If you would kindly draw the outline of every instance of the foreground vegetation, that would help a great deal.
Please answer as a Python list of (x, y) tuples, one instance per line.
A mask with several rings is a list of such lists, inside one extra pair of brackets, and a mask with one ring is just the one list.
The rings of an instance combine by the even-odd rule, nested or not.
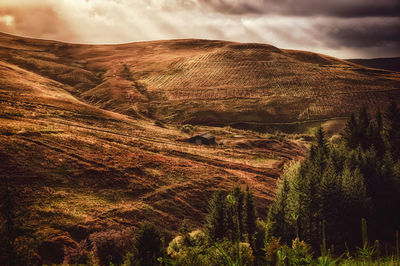
[[(398, 232), (400, 224), (400, 144), (400, 111), (394, 102), (385, 113), (383, 118), (379, 111), (373, 120), (369, 117), (366, 108), (362, 108), (357, 116), (353, 115), (348, 121), (339, 143), (335, 145), (328, 143), (321, 127), (316, 134), (315, 140), (306, 159), (289, 167), (281, 179), (276, 200), (270, 208), (268, 219), (265, 223), (256, 217), (252, 195), (248, 188), (243, 192), (236, 186), (228, 196), (217, 191), (210, 202), (208, 215), (203, 229), (189, 233), (185, 230), (169, 244), (168, 253), (177, 265), (253, 265), (276, 265), (396, 265), (400, 262)], [(372, 236), (373, 242), (367, 238)]]
[[(343, 254), (350, 258), (356, 254), (363, 262), (370, 263), (375, 259), (379, 265), (381, 255), (397, 254), (387, 261), (396, 258), (398, 263), (398, 232), (400, 224), (400, 144), (400, 111), (393, 102), (383, 116), (378, 110), (374, 120), (370, 118), (366, 109), (362, 108), (357, 116), (352, 115), (348, 121), (339, 143), (335, 145), (329, 145), (326, 140), (322, 128), (317, 132), (315, 144), (311, 147), (309, 154), (305, 160), (290, 167), (280, 180), (280, 185), (275, 203), (271, 207), (269, 212), (267, 242), (283, 244), (283, 247), (296, 242), (291, 239), (300, 239), (304, 241), (304, 245), (313, 250), (314, 255), (331, 257)], [(287, 253), (284, 248), (279, 253), (281, 257)], [(368, 235), (376, 241), (368, 242)], [(360, 244), (361, 234), (363, 242)]]
[[(378, 112), (372, 120), (364, 107), (357, 115), (351, 116), (337, 145), (329, 143), (322, 128), (318, 130), (308, 155), (303, 161), (292, 164), (280, 179), (276, 199), (269, 209), (268, 219), (264, 221), (257, 217), (253, 194), (248, 187), (243, 191), (240, 187), (234, 187), (230, 192), (216, 191), (209, 203), (208, 212), (203, 227), (195, 230), (187, 220), (183, 222), (180, 233), (167, 244), (168, 237), (151, 224), (144, 224), (137, 230), (113, 230), (92, 234), (89, 239), (83, 240), (76, 246), (66, 246), (64, 252), (64, 264), (78, 265), (217, 265), (397, 265), (400, 261), (399, 243), (400, 207), (400, 111), (394, 102), (383, 115)], [(7, 182), (5, 182), (2, 203), (2, 260), (7, 265), (39, 264), (40, 260), (35, 253), (29, 238), (29, 229), (15, 218), (18, 214)]]

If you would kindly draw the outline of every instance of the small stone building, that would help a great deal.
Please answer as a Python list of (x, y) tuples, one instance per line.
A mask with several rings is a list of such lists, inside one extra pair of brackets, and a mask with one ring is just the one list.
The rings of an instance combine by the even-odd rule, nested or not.
[(209, 133), (202, 133), (204, 134), (197, 135), (190, 138), (187, 140), (191, 143), (199, 144), (211, 145), (216, 144), (215, 140), (215, 136), (214, 136)]

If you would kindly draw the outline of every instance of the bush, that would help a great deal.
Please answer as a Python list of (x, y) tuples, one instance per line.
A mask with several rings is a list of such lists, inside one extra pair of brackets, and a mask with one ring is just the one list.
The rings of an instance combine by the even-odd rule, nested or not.
[(63, 264), (74, 265), (94, 265), (93, 257), (93, 253), (89, 251), (89, 246), (88, 241), (84, 240), (79, 243), (79, 245), (75, 248), (66, 247), (64, 252), (65, 254)]
[(188, 134), (192, 133), (195, 129), (195, 127), (190, 124), (186, 124), (181, 127), (181, 131), (187, 134)]
[(311, 263), (312, 261), (312, 252), (311, 248), (308, 244), (303, 241), (301, 241), (297, 238), (295, 238), (292, 242), (292, 248), (290, 253), (289, 260), (291, 263), (291, 265), (307, 265)]
[(281, 248), (281, 244), (279, 239), (275, 237), (272, 237), (269, 239), (266, 237), (265, 245), (266, 259), (271, 265), (276, 265), (277, 259), (277, 253)]
[[(236, 245), (233, 245), (231, 241), (227, 240), (211, 244), (208, 241), (206, 234), (199, 230), (197, 230), (190, 233), (190, 245), (185, 244), (182, 236), (177, 236), (170, 242), (166, 253), (172, 258), (177, 265), (225, 265), (228, 260), (235, 261), (237, 259), (237, 254)], [(242, 263), (241, 265), (253, 265), (254, 259), (251, 248), (248, 243), (241, 242), (239, 246), (240, 256)]]
[(157, 259), (162, 256), (162, 237), (160, 232), (154, 225), (150, 224), (144, 224), (140, 229), (135, 239), (133, 251), (127, 254), (127, 256), (124, 262), (124, 265), (154, 265), (158, 264)]
[(91, 234), (89, 238), (92, 244), (93, 251), (100, 265), (120, 264), (123, 262), (123, 259), (127, 251), (131, 249), (132, 245), (133, 234), (131, 230), (120, 231), (114, 230), (110, 230)]

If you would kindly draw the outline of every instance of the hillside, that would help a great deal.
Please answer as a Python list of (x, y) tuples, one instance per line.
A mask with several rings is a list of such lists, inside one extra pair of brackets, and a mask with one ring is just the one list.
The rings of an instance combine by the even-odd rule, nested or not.
[(392, 58), (382, 58), (362, 59), (346, 59), (346, 62), (347, 61), (361, 65), (366, 67), (378, 69), (382, 69), (391, 71), (395, 71), (400, 72), (400, 57), (396, 57)]
[[(170, 232), (175, 232), (185, 216), (199, 227), (207, 207), (207, 200), (217, 188), (230, 189), (235, 183), (245, 187), (247, 183), (254, 192), (261, 217), (265, 216), (276, 187), (276, 179), (282, 172), (284, 163), (304, 157), (307, 143), (299, 137), (285, 139), (232, 127), (264, 129), (290, 125), (294, 122), (310, 122), (346, 116), (364, 103), (373, 109), (382, 108), (392, 99), (400, 99), (399, 73), (366, 68), (334, 58), (309, 52), (282, 50), (269, 45), (200, 40), (179, 40), (147, 42), (118, 45), (82, 45), (32, 39), (0, 34), (0, 175), (10, 177), (13, 196), (29, 226), (34, 228), (36, 238), (42, 243), (54, 243), (58, 241), (80, 241), (94, 232), (137, 225), (147, 220)], [(187, 123), (200, 125), (194, 133), (210, 132), (216, 135), (218, 146), (198, 146), (181, 141), (190, 136), (179, 131), (180, 126)], [(60, 257), (46, 258), (51, 252), (44, 250), (40, 256), (49, 262), (56, 262)], [(156, 126), (155, 120), (163, 121), (165, 127)]]
[(201, 40), (177, 40), (134, 43), (119, 45), (79, 45), (20, 38), (3, 34), (0, 42), (3, 61), (63, 84), (64, 89), (79, 99), (102, 108), (135, 117), (150, 117), (168, 122), (213, 125), (262, 124), (303, 121), (345, 116), (365, 104), (375, 109), (379, 106), (386, 105), (390, 99), (399, 97), (399, 73), (367, 68), (334, 58), (309, 52), (278, 49), (270, 45)]

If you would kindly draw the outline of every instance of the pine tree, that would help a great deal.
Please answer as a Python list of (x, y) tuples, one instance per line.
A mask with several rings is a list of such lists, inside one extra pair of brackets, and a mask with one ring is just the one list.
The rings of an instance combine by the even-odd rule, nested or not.
[(385, 131), (387, 139), (387, 146), (388, 148), (391, 152), (394, 159), (394, 160), (398, 160), (400, 157), (400, 112), (399, 108), (397, 108), (396, 102), (393, 101), (387, 110), (384, 115), (386, 124), (385, 129)]
[(250, 244), (250, 246), (254, 251), (254, 236), (256, 229), (256, 211), (255, 206), (254, 199), (253, 195), (248, 186), (247, 185), (244, 199), (245, 213), (245, 226), (248, 237), (248, 240)]
[(320, 215), (319, 220), (325, 222), (326, 227), (327, 243), (332, 244), (336, 246), (341, 246), (343, 242), (343, 239), (340, 233), (337, 233), (345, 226), (342, 222), (343, 218), (341, 217), (343, 205), (342, 202), (341, 177), (336, 170), (333, 163), (329, 163), (329, 164), (323, 175), (323, 177), (319, 187), (319, 196), (320, 202), (319, 209)]
[[(373, 196), (374, 210), (374, 220), (376, 221), (377, 225), (375, 230), (379, 232), (379, 234), (386, 238), (390, 237), (391, 232), (386, 229), (391, 228), (399, 228), (400, 225), (398, 221), (400, 206), (400, 201), (398, 185), (399, 176), (396, 170), (396, 165), (390, 152), (387, 151), (379, 165), (378, 176), (377, 178), (379, 182), (376, 192)], [(379, 224), (385, 224), (385, 227), (379, 227)]]
[(319, 224), (321, 220), (320, 199), (319, 187), (324, 173), (329, 161), (329, 156), (330, 152), (327, 143), (323, 129), (320, 127), (316, 134), (316, 141), (315, 148), (316, 152), (314, 156), (307, 159), (303, 165), (304, 169), (299, 178), (303, 179), (302, 183), (298, 190), (299, 198), (302, 200), (301, 205), (302, 206), (301, 215), (299, 215), (299, 220), (302, 225), (304, 239), (314, 247), (318, 247), (320, 242), (318, 233)]
[(363, 174), (366, 188), (367, 194), (373, 197), (380, 189), (379, 171), (379, 167), (378, 162), (379, 162), (379, 158), (376, 151), (374, 146), (371, 146), (368, 150), (363, 153), (362, 156), (361, 160), (357, 163), (361, 173)]
[(362, 106), (364, 107), (361, 107), (358, 115), (359, 125), (360, 131), (365, 133), (367, 129), (368, 128), (370, 123), (370, 119), (368, 114), (366, 106)]
[(192, 245), (190, 237), (190, 224), (189, 222), (185, 217), (182, 223), (180, 230), (179, 228), (180, 235), (181, 235), (183, 240), (183, 244), (186, 246), (190, 246)]
[(375, 116), (375, 123), (371, 123), (373, 130), (372, 135), (371, 142), (375, 149), (376, 149), (377, 155), (380, 159), (384, 155), (385, 149), (385, 145), (383, 135), (382, 136), (383, 130), (383, 122), (382, 115), (379, 109), (378, 110)]
[(322, 126), (320, 126), (317, 131), (315, 136), (317, 148), (321, 150), (326, 153), (328, 150), (328, 143), (326, 139), (324, 130), (323, 130)]
[(300, 217), (304, 225), (305, 241), (309, 243), (314, 247), (318, 247), (319, 243), (319, 235), (315, 233), (318, 232), (319, 220), (320, 213), (319, 206), (319, 187), (323, 171), (318, 165), (320, 164), (317, 161), (305, 176), (305, 184), (303, 188), (302, 187), (303, 200), (302, 204), (303, 208), (303, 212), (304, 216)]
[(225, 220), (226, 222), (226, 212), (225, 199), (224, 195), (222, 191), (218, 191), (214, 193), (214, 194), (210, 202), (209, 201), (208, 213), (205, 226), (208, 237), (212, 242), (216, 242), (223, 239), (226, 235), (227, 231)]
[(145, 223), (140, 229), (136, 238), (134, 246), (137, 252), (137, 260), (140, 265), (157, 265), (157, 260), (162, 254), (162, 239), (161, 234), (157, 228), (152, 224)]
[(357, 146), (358, 144), (358, 124), (354, 114), (352, 113), (349, 119), (348, 121), (347, 119), (346, 125), (342, 134), (342, 138), (343, 138), (346, 144), (349, 148), (353, 148)]
[[(239, 223), (240, 239), (243, 240), (244, 228), (243, 224), (244, 220), (244, 192), (237, 186), (235, 186), (232, 190), (231, 194), (234, 199), (235, 205), (235, 207), (237, 211), (238, 219)], [(233, 233), (232, 235), (232, 239), (236, 241), (236, 235), (235, 237)], [(232, 232), (236, 232), (236, 228), (231, 228)], [(237, 215), (232, 212), (231, 211), (231, 215)], [(231, 220), (235, 219), (234, 218), (233, 216)]]
[(289, 192), (289, 182), (285, 174), (279, 181), (277, 194), (276, 198), (274, 202), (270, 207), (268, 215), (268, 218), (270, 226), (269, 230), (270, 230), (269, 234), (272, 235), (281, 237), (283, 243), (287, 243), (291, 240), (291, 236), (288, 236), (289, 226), (288, 222), (289, 210), (288, 202)]
[(225, 216), (226, 230), (226, 234), (229, 235), (231, 242), (234, 243), (237, 241), (238, 236), (237, 223), (236, 225), (237, 220), (236, 215), (236, 210), (235, 212), (236, 207), (231, 204), (227, 204)]
[(370, 144), (370, 139), (372, 132), (371, 128), (370, 127), (370, 119), (367, 110), (368, 109), (364, 106), (360, 108), (357, 118), (357, 126), (355, 132), (356, 136), (355, 141), (357, 143), (353, 143), (357, 146), (360, 145), (363, 149), (367, 149)]
[(383, 129), (383, 121), (381, 112), (379, 108), (378, 108), (377, 112), (375, 116), (376, 123), (377, 127), (376, 127), (378, 132), (381, 132)]
[(343, 205), (343, 216), (346, 220), (346, 226), (343, 233), (345, 238), (350, 242), (355, 239), (355, 233), (358, 232), (359, 222), (362, 218), (367, 218), (369, 215), (368, 210), (368, 206), (370, 206), (364, 181), (364, 178), (360, 172), (358, 168), (351, 170), (346, 167), (343, 172), (342, 177), (342, 187), (344, 204)]
[(3, 203), (1, 207), (1, 212), (3, 217), (5, 221), (4, 226), (6, 227), (1, 231), (5, 231), (5, 243), (7, 256), (7, 260), (8, 265), (14, 265), (16, 261), (17, 257), (16, 258), (15, 241), (17, 235), (15, 223), (14, 203), (12, 199), (11, 193), (10, 191), (8, 178), (3, 178), (4, 193), (4, 197), (1, 202)]

